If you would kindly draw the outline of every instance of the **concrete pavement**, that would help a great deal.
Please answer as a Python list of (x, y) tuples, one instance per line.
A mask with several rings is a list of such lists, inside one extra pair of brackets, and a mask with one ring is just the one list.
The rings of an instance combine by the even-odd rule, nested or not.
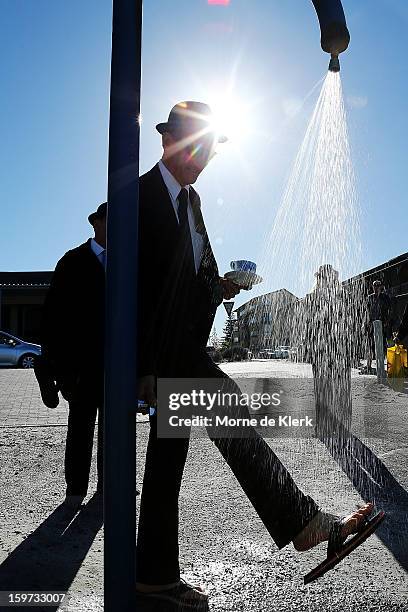
[[(180, 511), (180, 542), (181, 562), (186, 579), (203, 583), (210, 591), (210, 611), (288, 612), (357, 611), (400, 611), (408, 609), (408, 548), (407, 544), (408, 476), (407, 461), (408, 395), (376, 384), (374, 377), (353, 377), (355, 454), (347, 464), (339, 464), (339, 458), (332, 457), (324, 445), (314, 439), (274, 439), (268, 441), (304, 492), (313, 496), (322, 507), (337, 513), (347, 513), (367, 499), (374, 499), (378, 508), (386, 509), (387, 519), (377, 534), (345, 560), (339, 567), (308, 587), (302, 585), (302, 576), (325, 556), (324, 544), (309, 553), (298, 553), (290, 546), (278, 551), (229, 469), (211, 442), (205, 438), (192, 438), (181, 492)], [(63, 460), (67, 415), (65, 401), (55, 410), (43, 408), (32, 371), (0, 370), (0, 505), (0, 591), (7, 588), (51, 590), (68, 590), (71, 598), (58, 608), (65, 611), (103, 610), (103, 525), (100, 504), (91, 497), (96, 484), (95, 456), (92, 467), (90, 493), (79, 513), (69, 512), (60, 505), (64, 495)], [(255, 361), (226, 364), (222, 368), (235, 377), (310, 377), (310, 366), (280, 361)], [(138, 481), (142, 478), (144, 454), (149, 425), (142, 416), (138, 425)], [(310, 392), (310, 385), (305, 385), (305, 394)]]

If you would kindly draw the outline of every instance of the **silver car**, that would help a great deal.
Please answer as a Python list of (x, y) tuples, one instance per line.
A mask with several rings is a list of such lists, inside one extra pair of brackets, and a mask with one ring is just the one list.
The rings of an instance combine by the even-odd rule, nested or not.
[(0, 366), (12, 366), (24, 368), (32, 368), (34, 364), (34, 357), (37, 355), (41, 355), (41, 346), (37, 344), (29, 343), (22, 340), (5, 332), (0, 331)]

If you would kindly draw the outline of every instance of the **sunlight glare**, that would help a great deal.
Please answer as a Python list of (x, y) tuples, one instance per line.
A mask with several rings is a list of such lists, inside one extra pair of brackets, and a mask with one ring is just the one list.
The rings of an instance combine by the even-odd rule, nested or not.
[(212, 127), (217, 132), (224, 135), (228, 138), (228, 142), (232, 144), (239, 144), (248, 133), (250, 120), (250, 114), (249, 110), (242, 101), (235, 97), (229, 96), (210, 99), (210, 105), (213, 111), (214, 119), (212, 123)]

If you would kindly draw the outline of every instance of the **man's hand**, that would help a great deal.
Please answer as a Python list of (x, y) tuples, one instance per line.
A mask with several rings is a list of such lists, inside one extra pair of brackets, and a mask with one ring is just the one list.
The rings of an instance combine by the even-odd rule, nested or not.
[(155, 375), (147, 375), (139, 378), (138, 391), (138, 400), (143, 401), (146, 406), (147, 407), (140, 410), (143, 414), (147, 414), (149, 407), (157, 407), (157, 402), (155, 390)]
[(242, 287), (236, 283), (228, 279), (221, 277), (219, 277), (223, 299), (227, 299), (228, 300), (234, 297), (239, 294)]
[(80, 381), (79, 375), (70, 372), (66, 372), (62, 375), (56, 375), (56, 382), (57, 386), (61, 393), (64, 399), (70, 403), (74, 401), (75, 395), (77, 395), (77, 392)]

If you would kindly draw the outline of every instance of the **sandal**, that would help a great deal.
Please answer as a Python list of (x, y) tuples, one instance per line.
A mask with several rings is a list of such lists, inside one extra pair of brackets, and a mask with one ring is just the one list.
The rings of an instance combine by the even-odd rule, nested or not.
[(379, 526), (385, 517), (385, 513), (382, 510), (373, 517), (369, 519), (365, 518), (359, 527), (357, 532), (351, 537), (342, 535), (342, 529), (349, 516), (336, 519), (330, 527), (330, 531), (327, 549), (327, 558), (304, 577), (304, 584), (308, 584), (313, 581), (322, 576), (328, 571), (334, 568), (337, 564), (365, 541)]

